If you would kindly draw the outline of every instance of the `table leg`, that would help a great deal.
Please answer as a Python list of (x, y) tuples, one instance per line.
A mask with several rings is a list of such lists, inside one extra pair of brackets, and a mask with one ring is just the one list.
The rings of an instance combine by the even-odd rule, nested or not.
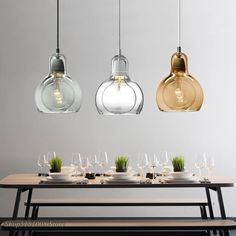
[(208, 204), (209, 214), (211, 219), (214, 219), (214, 214), (212, 204), (211, 198), (210, 191), (208, 187), (205, 188), (206, 192), (207, 200)]
[(222, 219), (226, 219), (226, 215), (224, 205), (222, 194), (221, 189), (219, 186), (216, 191), (217, 193), (219, 205), (221, 216)]
[(204, 204), (203, 209), (203, 214), (205, 218), (206, 219), (207, 219), (207, 215), (206, 206)]
[(31, 187), (28, 191), (27, 206), (26, 204), (25, 215), (25, 219), (28, 219), (29, 215), (30, 207), (31, 202), (32, 194), (33, 189)]
[[(222, 192), (220, 187), (217, 187), (216, 191), (217, 193), (219, 205), (221, 216), (222, 219), (226, 219), (226, 215), (225, 210), (223, 199)], [(224, 234), (225, 236), (229, 236), (229, 232), (228, 230), (224, 230)]]
[(12, 218), (14, 220), (17, 218), (18, 214), (19, 207), (21, 198), (22, 189), (20, 188), (18, 188), (16, 196), (14, 208)]
[[(209, 211), (210, 219), (214, 219), (214, 214), (212, 204), (210, 192), (210, 189), (207, 187), (205, 188), (206, 194), (208, 205), (208, 206)], [(217, 235), (217, 233), (215, 229), (213, 232), (214, 235)]]
[[(17, 219), (19, 208), (21, 197), (22, 189), (20, 188), (18, 188), (17, 191), (15, 202), (13, 213), (12, 218), (13, 220)], [(9, 234), (9, 236), (13, 236), (17, 233), (16, 231), (12, 232), (14, 231), (10, 231)]]

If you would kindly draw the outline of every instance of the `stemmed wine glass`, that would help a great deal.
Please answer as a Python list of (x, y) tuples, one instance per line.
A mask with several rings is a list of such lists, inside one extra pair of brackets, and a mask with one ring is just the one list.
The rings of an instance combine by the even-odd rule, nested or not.
[(78, 170), (80, 163), (80, 153), (72, 153), (71, 165), (71, 167), (73, 167), (74, 172), (74, 176), (78, 176)]
[(87, 157), (81, 157), (80, 155), (79, 160), (79, 164), (81, 169), (82, 169), (83, 173), (83, 177), (84, 179), (86, 175), (86, 171), (89, 166), (89, 158)]
[(94, 172), (95, 170), (95, 169), (99, 164), (99, 162), (96, 154), (94, 155), (93, 156), (89, 158), (89, 168), (90, 166), (93, 170)]
[(205, 158), (205, 166), (207, 170), (208, 174), (207, 172), (207, 177), (209, 181), (212, 177), (212, 171), (215, 165), (215, 161), (213, 156), (209, 155), (206, 155)]
[(46, 157), (45, 154), (40, 154), (38, 157), (37, 165), (40, 167), (40, 173), (38, 173), (44, 176), (45, 161)]
[(165, 168), (168, 164), (169, 163), (169, 159), (168, 152), (166, 151), (161, 151), (158, 156), (159, 161), (159, 165), (161, 168), (162, 169), (160, 173), (161, 175), (161, 180), (163, 180), (164, 172)]
[(49, 171), (50, 169), (50, 163), (51, 159), (56, 157), (56, 153), (54, 152), (49, 152), (51, 151), (47, 152), (47, 155), (44, 155), (44, 160), (45, 168), (46, 166)]
[(140, 170), (141, 172), (141, 180), (143, 180), (144, 176), (144, 169), (148, 167), (149, 165), (148, 155), (146, 153), (143, 155), (139, 155), (137, 166)]
[(56, 157), (56, 152), (55, 151), (51, 152), (53, 151), (48, 151), (47, 154), (47, 159), (50, 160), (51, 160), (51, 159)]
[(47, 170), (50, 170), (50, 158), (49, 160), (48, 156), (44, 155), (44, 164), (46, 168), (47, 166)]
[(195, 166), (198, 170), (199, 172), (199, 177), (201, 181), (202, 178), (202, 171), (206, 166), (206, 157), (205, 153), (201, 154), (197, 153), (199, 154), (196, 154)]
[(98, 163), (99, 165), (102, 169), (102, 182), (104, 179), (105, 173), (105, 169), (108, 164), (108, 159), (107, 152), (103, 152), (105, 153), (101, 153), (100, 152), (99, 157)]
[(155, 153), (153, 156), (150, 156), (149, 161), (149, 165), (152, 169), (153, 170), (152, 173), (152, 179), (154, 182), (155, 176), (155, 168), (158, 167), (159, 163), (158, 159)]

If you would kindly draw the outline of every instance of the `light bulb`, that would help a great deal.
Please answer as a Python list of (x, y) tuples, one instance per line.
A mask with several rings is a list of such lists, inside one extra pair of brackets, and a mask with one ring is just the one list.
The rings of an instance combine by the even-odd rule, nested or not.
[(56, 106), (60, 106), (65, 103), (64, 101), (64, 97), (63, 92), (62, 92), (60, 87), (60, 83), (59, 79), (56, 79), (55, 85), (55, 89), (54, 89), (53, 93), (55, 100)]
[(204, 97), (202, 89), (200, 85), (197, 80), (188, 73), (188, 67), (187, 56), (181, 52), (176, 52), (178, 53), (173, 54), (171, 61), (171, 71), (170, 75), (161, 82), (157, 89), (156, 101), (158, 106), (161, 111), (197, 111), (201, 108), (203, 101), (203, 97)]
[(116, 55), (112, 60), (112, 73), (109, 79), (101, 84), (97, 91), (96, 96), (96, 106), (99, 114), (109, 115), (116, 114), (138, 114), (141, 112), (143, 105), (143, 94), (141, 89), (138, 84), (130, 80), (128, 73), (128, 62), (126, 58), (122, 55)]
[(63, 113), (76, 112), (80, 109), (82, 96), (81, 91), (79, 85), (68, 76), (65, 71), (65, 58), (63, 55), (56, 53), (50, 59), (50, 73), (38, 86), (36, 90), (35, 96), (35, 100), (37, 107), (40, 112), (47, 113)]

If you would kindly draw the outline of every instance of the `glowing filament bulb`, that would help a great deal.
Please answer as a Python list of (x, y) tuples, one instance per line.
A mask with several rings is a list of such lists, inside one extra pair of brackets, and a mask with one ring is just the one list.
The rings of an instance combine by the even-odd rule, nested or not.
[(56, 103), (61, 105), (63, 102), (63, 96), (60, 91), (59, 89), (55, 89), (54, 91), (54, 95), (56, 102)]
[(178, 104), (179, 103), (183, 103), (184, 99), (184, 95), (180, 88), (176, 88), (175, 92)]
[(114, 77), (116, 84), (117, 82), (117, 87), (119, 92), (120, 91), (121, 85), (125, 80), (126, 79), (128, 78), (124, 76), (116, 76)]

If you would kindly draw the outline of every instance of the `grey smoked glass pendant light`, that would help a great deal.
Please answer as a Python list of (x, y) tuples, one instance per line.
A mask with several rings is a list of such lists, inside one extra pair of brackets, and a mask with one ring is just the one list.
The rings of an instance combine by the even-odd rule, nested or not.
[(81, 102), (82, 96), (81, 90), (77, 82), (71, 79), (66, 73), (66, 60), (64, 55), (60, 54), (59, 43), (59, 0), (57, 0), (57, 46), (56, 53), (51, 56), (50, 61), (50, 71), (48, 76), (37, 86), (35, 94), (35, 101), (38, 111), (44, 113), (69, 113), (78, 112), (81, 106)]
[(114, 56), (111, 63), (112, 69), (111, 75), (109, 79), (103, 82), (97, 90), (95, 100), (97, 109), (99, 114), (106, 115), (119, 115), (140, 114), (142, 109), (144, 100), (143, 93), (141, 89), (138, 84), (132, 81), (131, 80), (128, 74), (128, 61), (126, 57), (121, 53), (121, 29), (120, 31), (121, 24), (120, 20), (122, 19), (120, 14), (121, 10), (121, 0), (118, 0), (119, 5), (118, 10), (119, 8), (119, 37), (118, 35), (119, 42), (118, 51), (118, 55)]
[(194, 77), (189, 74), (188, 69), (188, 60), (186, 55), (181, 52), (181, 39), (180, 35), (181, 31), (180, 27), (181, 25), (180, 19), (181, 21), (181, 0), (178, 0), (178, 43), (177, 52), (172, 55), (171, 62), (171, 71), (170, 75), (163, 80), (160, 84), (157, 89), (156, 100), (158, 107), (161, 111), (172, 112), (193, 111), (197, 111), (201, 108), (203, 101), (203, 91), (200, 84)]

